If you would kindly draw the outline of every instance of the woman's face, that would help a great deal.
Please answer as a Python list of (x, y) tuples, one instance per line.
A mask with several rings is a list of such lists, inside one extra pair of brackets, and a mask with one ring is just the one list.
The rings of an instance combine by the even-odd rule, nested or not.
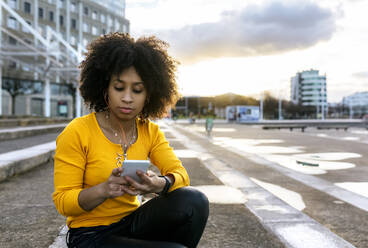
[(110, 111), (112, 111), (115, 116), (122, 120), (127, 121), (135, 118), (142, 110), (146, 101), (147, 93), (142, 80), (138, 74), (133, 66), (132, 66), (120, 72), (120, 75), (115, 75), (111, 77), (107, 92), (108, 94), (108, 100)]

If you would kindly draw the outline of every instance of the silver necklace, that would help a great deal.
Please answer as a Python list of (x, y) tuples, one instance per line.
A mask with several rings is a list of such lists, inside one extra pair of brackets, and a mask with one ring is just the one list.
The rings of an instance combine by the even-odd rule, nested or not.
[[(118, 152), (117, 151), (117, 156), (116, 158), (118, 167), (123, 165), (124, 160), (127, 159), (127, 151), (130, 146), (135, 142), (136, 138), (136, 122), (134, 122), (132, 134), (129, 143), (126, 139), (125, 133), (123, 129), (122, 131), (124, 132), (125, 140), (126, 140), (124, 144), (123, 143), (120, 135), (119, 142), (119, 143), (122, 147), (122, 149), (124, 153), (124, 157), (123, 159), (123, 155)], [(118, 132), (112, 128), (111, 122), (109, 120), (109, 126), (114, 136), (116, 137), (118, 136)], [(109, 119), (109, 117), (110, 116), (106, 115), (106, 119)]]

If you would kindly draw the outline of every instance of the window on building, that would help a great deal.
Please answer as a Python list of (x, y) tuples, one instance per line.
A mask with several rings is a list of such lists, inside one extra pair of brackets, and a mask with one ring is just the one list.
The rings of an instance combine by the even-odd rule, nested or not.
[(106, 20), (105, 15), (101, 14), (100, 17), (101, 22), (104, 23), (105, 23)]
[(9, 61), (8, 66), (9, 69), (15, 69), (17, 67), (17, 63), (13, 61)]
[(83, 23), (83, 31), (85, 32), (89, 32), (89, 25), (87, 23)]
[(16, 45), (17, 44), (17, 40), (10, 36), (9, 37), (8, 41), (10, 45)]
[(62, 27), (64, 24), (64, 18), (61, 14), (59, 17), (59, 22)]
[(50, 86), (51, 95), (59, 95), (60, 89), (60, 85), (58, 84), (51, 83)]
[(8, 17), (7, 25), (9, 28), (16, 29), (18, 28), (17, 22), (15, 18), (13, 17)]
[(72, 29), (76, 29), (77, 26), (76, 19), (73, 19), (72, 17), (71, 21), (71, 25)]
[(109, 16), (108, 18), (108, 26), (111, 26), (112, 24), (112, 20)]
[[(22, 67), (23, 70), (26, 71), (30, 71), (31, 69), (29, 65), (27, 64), (23, 64)], [(29, 93), (30, 95), (30, 92)]]
[(24, 43), (25, 41), (26, 43), (31, 45), (32, 43), (32, 41), (28, 39), (24, 39)]
[(70, 6), (70, 8), (72, 12), (76, 12), (76, 3), (74, 2), (72, 2)]
[(106, 34), (106, 30), (104, 29), (102, 29), (102, 34)]
[(93, 11), (92, 14), (92, 19), (96, 20), (97, 18), (97, 11)]
[(88, 40), (87, 39), (83, 39), (83, 46), (85, 46), (86, 47), (88, 43)]
[(93, 26), (92, 27), (92, 33), (93, 35), (97, 35), (98, 33), (97, 27)]
[(52, 95), (70, 95), (69, 86), (65, 84), (51, 83), (50, 86), (50, 90)]
[(43, 8), (39, 8), (38, 11), (39, 18), (43, 18), (44, 16), (44, 12)]
[(16, 9), (17, 9), (17, 0), (8, 0), (8, 4), (11, 8)]
[(115, 27), (116, 31), (119, 31), (120, 29), (120, 23), (117, 21), (115, 21)]
[(54, 12), (53, 11), (49, 11), (49, 21), (54, 22)]
[(84, 7), (84, 11), (83, 9), (85, 15), (89, 16), (88, 15), (89, 11), (88, 7)]
[(29, 13), (30, 15), (31, 11), (31, 3), (27, 2), (24, 2), (24, 11), (25, 13)]

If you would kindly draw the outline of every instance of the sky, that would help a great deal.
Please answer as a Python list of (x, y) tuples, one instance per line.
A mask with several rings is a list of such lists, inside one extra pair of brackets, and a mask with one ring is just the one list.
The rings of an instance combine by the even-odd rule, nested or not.
[(180, 62), (177, 77), (180, 93), (186, 96), (213, 96), (230, 92), (258, 98), (263, 91), (270, 91), (274, 96), (290, 99), (290, 78), (298, 72), (305, 70), (315, 69), (327, 77), (327, 93), (329, 102), (339, 102), (345, 96), (361, 91), (368, 91), (368, 0), (221, 0), (126, 0), (126, 17), (130, 22), (130, 32), (134, 38), (153, 35), (169, 43), (169, 53)]

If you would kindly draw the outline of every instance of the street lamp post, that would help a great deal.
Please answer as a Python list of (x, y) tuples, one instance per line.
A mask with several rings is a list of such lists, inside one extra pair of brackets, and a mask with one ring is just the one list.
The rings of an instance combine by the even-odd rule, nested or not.
[(282, 105), (281, 96), (279, 96), (278, 113), (279, 120), (282, 120)]
[(263, 91), (260, 96), (260, 118), (259, 118), (262, 122), (263, 118)]

